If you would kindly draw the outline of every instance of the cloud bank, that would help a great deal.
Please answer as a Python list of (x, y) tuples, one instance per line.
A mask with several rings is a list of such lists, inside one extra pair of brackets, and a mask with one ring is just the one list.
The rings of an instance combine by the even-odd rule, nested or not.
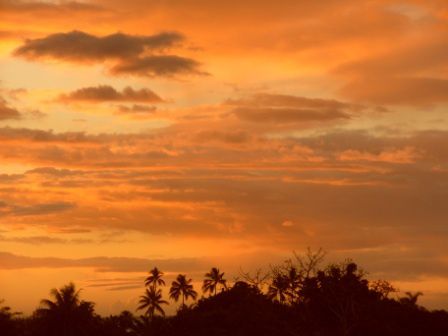
[(31, 60), (53, 59), (67, 62), (84, 63), (102, 63), (106, 61), (112, 63), (107, 66), (111, 74), (135, 75), (148, 77), (159, 76), (190, 75), (194, 74), (198, 75), (206, 73), (199, 70), (200, 63), (192, 59), (175, 55), (165, 54), (165, 51), (181, 43), (185, 38), (177, 32), (167, 32), (154, 35), (131, 35), (120, 33), (102, 36), (98, 36), (79, 31), (72, 31), (67, 33), (58, 33), (49, 35), (43, 38), (26, 40), (24, 44), (16, 49), (12, 54), (17, 57), (21, 57)]

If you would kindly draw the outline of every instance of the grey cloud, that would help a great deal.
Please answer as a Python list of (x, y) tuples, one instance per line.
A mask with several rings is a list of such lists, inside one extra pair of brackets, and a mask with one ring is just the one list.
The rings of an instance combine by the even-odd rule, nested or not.
[(248, 98), (227, 100), (223, 105), (232, 107), (232, 113), (242, 120), (257, 123), (286, 124), (315, 121), (320, 122), (336, 120), (348, 119), (356, 112), (362, 111), (365, 107), (333, 100), (310, 98), (296, 96), (275, 94), (264, 94), (258, 94)]
[(325, 121), (341, 119), (350, 119), (349, 115), (341, 111), (325, 110), (299, 109), (275, 108), (259, 108), (241, 107), (233, 110), (233, 113), (242, 120), (253, 122), (268, 123), (276, 123), (283, 124), (312, 121)]
[(20, 119), (21, 117), (21, 113), (16, 109), (8, 105), (6, 101), (4, 99), (0, 97), (0, 121), (4, 120), (15, 119)]
[(111, 60), (113, 63), (105, 63), (111, 74), (143, 76), (144, 77), (184, 75), (206, 75), (206, 73), (199, 70), (200, 63), (195, 60), (175, 55), (165, 55), (166, 50), (178, 44), (185, 39), (181, 34), (174, 32), (165, 32), (154, 35), (131, 35), (119, 33), (103, 36), (96, 36), (80, 31), (73, 31), (66, 33), (56, 33), (43, 38), (26, 40), (23, 45), (16, 49), (12, 55), (32, 60), (36, 60), (50, 58), (69, 62), (86, 63), (98, 63)]
[(66, 102), (79, 102), (77, 101), (97, 103), (110, 101), (129, 102), (142, 102), (159, 103), (164, 101), (157, 94), (150, 90), (145, 88), (141, 89), (134, 89), (131, 87), (125, 87), (121, 92), (108, 85), (101, 85), (94, 87), (85, 87), (60, 96), (59, 100)]
[(119, 105), (117, 107), (117, 113), (122, 114), (145, 115), (150, 114), (151, 114), (155, 112), (157, 108), (154, 106), (143, 105), (135, 104), (131, 105), (133, 106)]
[(49, 57), (57, 59), (75, 62), (100, 62), (109, 59), (128, 59), (139, 55), (146, 50), (162, 50), (180, 42), (183, 38), (180, 34), (172, 32), (161, 33), (156, 35), (143, 36), (129, 35), (121, 33), (117, 33), (100, 37), (80, 31), (73, 31), (66, 33), (56, 33), (43, 38), (27, 40), (23, 45), (14, 51), (14, 55), (34, 59)]
[(26, 174), (34, 174), (47, 175), (53, 177), (61, 177), (76, 176), (81, 175), (84, 173), (82, 171), (76, 170), (77, 171), (66, 169), (59, 169), (52, 167), (40, 167), (27, 171)]
[(53, 244), (62, 244), (67, 242), (67, 240), (63, 239), (45, 236), (40, 236), (18, 237), (8, 237), (0, 235), (0, 241), (5, 242), (10, 242), (28, 244), (32, 245)]
[(51, 214), (69, 210), (74, 208), (75, 206), (74, 204), (65, 202), (53, 202), (51, 203), (41, 203), (30, 205), (25, 205), (11, 204), (5, 203), (0, 209), (0, 216), (35, 216)]
[(0, 129), (0, 139), (5, 140), (25, 140), (39, 142), (60, 142), (58, 141), (67, 142), (86, 142), (90, 141), (94, 138), (90, 136), (90, 138), (81, 132), (61, 133), (57, 134), (50, 130), (40, 130), (24, 128), (18, 128), (4, 127)]
[(125, 74), (145, 77), (164, 76), (173, 76), (179, 74), (185, 74), (206, 75), (206, 73), (200, 71), (199, 68), (200, 64), (196, 61), (192, 59), (173, 55), (153, 55), (140, 58), (130, 59), (120, 63), (111, 68), (111, 73), (116, 74)]
[(336, 109), (343, 109), (358, 110), (362, 109), (362, 106), (348, 103), (341, 102), (336, 100), (328, 99), (311, 98), (289, 95), (275, 94), (259, 93), (261, 94), (256, 94), (251, 97), (243, 99), (230, 99), (225, 102), (226, 105), (237, 106), (255, 106), (262, 107), (264, 106), (290, 108), (313, 108)]

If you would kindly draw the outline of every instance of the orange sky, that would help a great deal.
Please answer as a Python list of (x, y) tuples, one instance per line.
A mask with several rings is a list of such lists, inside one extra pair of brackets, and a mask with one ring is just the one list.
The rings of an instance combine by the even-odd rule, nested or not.
[(72, 280), (84, 289), (84, 297), (96, 301), (98, 312), (106, 313), (135, 308), (145, 270), (156, 264), (171, 275), (185, 271), (198, 281), (206, 269), (217, 264), (232, 277), (241, 265), (248, 269), (287, 258), (291, 252), (321, 247), (329, 252), (329, 261), (349, 257), (361, 264), (372, 276), (391, 280), (403, 290), (424, 290), (422, 302), (430, 307), (448, 308), (448, 205), (448, 3), (444, 0), (306, 0), (252, 1), (168, 0), (28, 1), (0, 0), (0, 297), (17, 310), (31, 312), (50, 289)]

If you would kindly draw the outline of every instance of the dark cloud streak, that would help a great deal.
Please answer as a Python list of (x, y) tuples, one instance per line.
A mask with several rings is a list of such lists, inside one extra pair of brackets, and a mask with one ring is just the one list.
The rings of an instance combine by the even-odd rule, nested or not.
[(129, 35), (121, 33), (117, 33), (101, 37), (93, 35), (80, 31), (73, 31), (66, 33), (56, 33), (43, 38), (27, 40), (23, 45), (14, 51), (14, 55), (31, 59), (50, 58), (74, 62), (98, 62), (110, 59), (128, 59), (139, 55), (146, 50), (162, 50), (182, 41), (183, 37), (179, 33), (169, 32), (146, 36)]
[(53, 258), (53, 257), (44, 258), (21, 256), (6, 252), (0, 252), (0, 268), (5, 269), (45, 268), (43, 267), (60, 268), (74, 267), (77, 268), (83, 267), (92, 268), (100, 272), (146, 272), (151, 265), (156, 265), (167, 272), (174, 271), (187, 271), (200, 270), (204, 269), (199, 259), (192, 258), (170, 259), (151, 259), (137, 258), (115, 257), (98, 257), (78, 259)]
[(310, 98), (288, 95), (262, 93), (254, 95), (248, 98), (228, 100), (223, 105), (233, 107), (232, 113), (241, 120), (255, 123), (276, 124), (291, 124), (315, 121), (319, 122), (345, 119), (349, 119), (353, 113), (361, 111), (363, 106), (340, 102), (335, 100)]
[(126, 74), (140, 76), (144, 77), (165, 76), (169, 77), (178, 74), (184, 74), (207, 75), (206, 73), (202, 72), (198, 69), (200, 64), (196, 61), (192, 59), (173, 55), (153, 55), (145, 57), (132, 59), (118, 64), (111, 69), (111, 73), (116, 74)]
[(0, 121), (4, 120), (13, 119), (20, 119), (21, 117), (21, 113), (16, 109), (8, 105), (6, 101), (2, 98), (0, 96)]
[(145, 88), (137, 90), (130, 87), (124, 88), (121, 92), (109, 85), (101, 85), (94, 87), (85, 87), (60, 96), (58, 100), (65, 102), (89, 102), (96, 103), (112, 101), (115, 102), (135, 102), (158, 103), (163, 102), (163, 99), (158, 96), (157, 94), (150, 90)]

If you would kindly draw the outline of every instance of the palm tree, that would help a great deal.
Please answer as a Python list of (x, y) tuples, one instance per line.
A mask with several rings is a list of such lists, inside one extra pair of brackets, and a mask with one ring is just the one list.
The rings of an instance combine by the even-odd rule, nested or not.
[(288, 271), (286, 276), (288, 283), (289, 287), (287, 295), (289, 296), (290, 300), (291, 303), (295, 303), (298, 299), (298, 293), (301, 286), (302, 278), (302, 273), (298, 272), (296, 267), (290, 267)]
[(54, 300), (45, 299), (41, 300), (41, 310), (49, 312), (50, 311), (54, 311), (60, 309), (71, 310), (75, 310), (79, 306), (80, 302), (80, 290), (76, 290), (74, 283), (70, 283), (60, 289), (53, 288), (50, 293)]
[(160, 289), (156, 290), (154, 286), (146, 289), (145, 295), (141, 296), (139, 301), (140, 305), (137, 309), (139, 310), (146, 309), (145, 313), (151, 320), (157, 311), (163, 316), (165, 316), (165, 312), (161, 306), (163, 304), (168, 304), (168, 302), (162, 299), (162, 293)]
[(403, 304), (411, 306), (417, 306), (417, 302), (419, 297), (423, 295), (423, 293), (421, 292), (411, 293), (413, 292), (406, 292), (406, 297), (400, 298), (399, 302), (400, 301)]
[(53, 335), (83, 335), (88, 334), (88, 330), (93, 319), (94, 313), (94, 303), (80, 300), (80, 290), (76, 290), (74, 283), (69, 283), (69, 284), (59, 289), (52, 289), (50, 293), (54, 300), (44, 298), (41, 302), (41, 306), (37, 311), (38, 316), (42, 317), (47, 323), (48, 330), (47, 334)]
[(145, 285), (147, 286), (151, 286), (155, 289), (157, 289), (157, 286), (165, 286), (165, 282), (162, 278), (164, 274), (164, 273), (160, 271), (157, 267), (155, 267), (149, 272), (149, 276), (145, 279)]
[(191, 285), (192, 279), (186, 279), (186, 275), (179, 274), (176, 279), (177, 280), (173, 281), (170, 289), (170, 298), (174, 299), (176, 302), (178, 301), (180, 296), (182, 296), (182, 307), (186, 306), (185, 305), (185, 301), (190, 297), (195, 301), (197, 297), (197, 293), (194, 289), (192, 283)]
[(224, 273), (220, 273), (219, 269), (214, 267), (213, 267), (210, 272), (206, 273), (205, 275), (206, 279), (203, 282), (202, 290), (205, 293), (209, 292), (211, 296), (212, 292), (215, 296), (219, 285), (223, 286), (223, 288), (227, 288), (226, 281), (224, 278)]
[(271, 285), (269, 286), (268, 293), (268, 297), (272, 299), (277, 300), (281, 303), (285, 303), (287, 293), (290, 288), (290, 283), (288, 277), (282, 274), (277, 274), (273, 279)]

